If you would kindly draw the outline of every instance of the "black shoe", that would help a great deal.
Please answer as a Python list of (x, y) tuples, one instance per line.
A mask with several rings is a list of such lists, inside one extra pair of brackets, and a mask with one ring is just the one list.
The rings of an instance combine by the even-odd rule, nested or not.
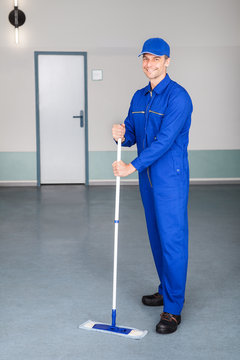
[(163, 295), (159, 294), (160, 293), (156, 293), (152, 295), (146, 295), (142, 297), (142, 301), (144, 305), (151, 306), (163, 306)]
[(161, 320), (160, 321), (156, 326), (156, 332), (160, 333), (161, 334), (165, 334), (172, 333), (176, 331), (178, 326), (181, 322), (181, 315), (175, 315), (168, 313), (164, 312), (159, 316), (161, 316)]

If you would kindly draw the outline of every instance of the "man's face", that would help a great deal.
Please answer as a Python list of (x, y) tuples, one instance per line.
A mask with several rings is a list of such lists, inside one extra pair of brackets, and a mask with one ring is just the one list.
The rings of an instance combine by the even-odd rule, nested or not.
[(142, 67), (145, 74), (149, 79), (150, 81), (153, 80), (158, 80), (159, 78), (159, 82), (164, 76), (165, 78), (167, 66), (169, 65), (170, 59), (165, 59), (165, 56), (156, 56), (148, 53), (144, 53), (146, 54), (143, 54), (142, 63)]

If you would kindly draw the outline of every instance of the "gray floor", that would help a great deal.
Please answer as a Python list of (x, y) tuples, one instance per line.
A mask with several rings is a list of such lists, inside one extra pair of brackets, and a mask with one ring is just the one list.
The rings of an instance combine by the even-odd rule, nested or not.
[(185, 307), (182, 314), (182, 323), (176, 333), (169, 335), (158, 335), (154, 330), (162, 308), (145, 308), (140, 301), (142, 294), (154, 292), (158, 283), (147, 238), (143, 211), (138, 190), (134, 185), (121, 187), (118, 300), (117, 324), (149, 330), (148, 335), (139, 342), (116, 336), (78, 330), (79, 324), (89, 319), (109, 323), (111, 319), (113, 229), (114, 187), (54, 186), (44, 186), (40, 189), (32, 188), (0, 188), (0, 222), (1, 230), (0, 253), (0, 306), (1, 311), (0, 326), (0, 360), (25, 360), (130, 359), (209, 359), (214, 360), (239, 359), (240, 345), (240, 318), (239, 314), (240, 286), (239, 256), (240, 244), (240, 185), (223, 186), (193, 186), (190, 190), (189, 212), (190, 234), (190, 257)]

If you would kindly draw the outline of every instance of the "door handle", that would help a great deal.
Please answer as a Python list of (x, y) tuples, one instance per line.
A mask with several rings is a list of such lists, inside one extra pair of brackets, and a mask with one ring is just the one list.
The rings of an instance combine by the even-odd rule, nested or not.
[(80, 127), (84, 127), (84, 113), (82, 109), (80, 112), (80, 115), (78, 116), (73, 116), (73, 118), (80, 118)]

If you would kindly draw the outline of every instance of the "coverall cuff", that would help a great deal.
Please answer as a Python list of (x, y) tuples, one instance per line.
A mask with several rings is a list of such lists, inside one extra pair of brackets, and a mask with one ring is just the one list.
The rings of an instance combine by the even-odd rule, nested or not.
[(139, 172), (143, 171), (145, 167), (141, 164), (141, 162), (139, 158), (134, 159), (131, 163), (137, 170)]
[(125, 136), (125, 140), (121, 143), (122, 146), (126, 146), (127, 138)]
[[(121, 146), (128, 146), (127, 142), (127, 138), (125, 136), (125, 140), (121, 143)], [(117, 144), (119, 143), (113, 138), (114, 142)]]

